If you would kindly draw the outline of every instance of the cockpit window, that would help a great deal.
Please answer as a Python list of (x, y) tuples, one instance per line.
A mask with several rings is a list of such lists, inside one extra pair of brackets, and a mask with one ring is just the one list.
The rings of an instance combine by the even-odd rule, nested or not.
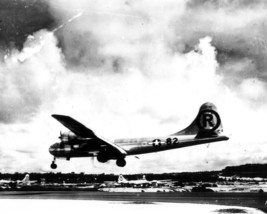
[(59, 147), (59, 143), (56, 143), (52, 145), (51, 148), (58, 148)]

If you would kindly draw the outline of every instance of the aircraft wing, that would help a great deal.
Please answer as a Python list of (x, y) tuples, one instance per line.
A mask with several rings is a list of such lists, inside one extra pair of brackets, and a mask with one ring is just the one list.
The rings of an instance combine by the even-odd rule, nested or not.
[(59, 122), (71, 131), (76, 135), (81, 137), (88, 138), (96, 139), (102, 144), (111, 146), (117, 152), (121, 155), (125, 155), (127, 154), (126, 151), (117, 145), (111, 142), (96, 135), (93, 131), (74, 119), (68, 116), (63, 115), (59, 115), (53, 114), (52, 117), (59, 121)]
[(94, 132), (85, 126), (74, 119), (68, 116), (63, 115), (59, 115), (53, 114), (52, 117), (59, 121), (59, 122), (71, 131), (76, 135), (82, 137), (91, 138), (95, 137), (95, 136)]
[(0, 185), (9, 184), (13, 182), (14, 181), (8, 180), (0, 180)]

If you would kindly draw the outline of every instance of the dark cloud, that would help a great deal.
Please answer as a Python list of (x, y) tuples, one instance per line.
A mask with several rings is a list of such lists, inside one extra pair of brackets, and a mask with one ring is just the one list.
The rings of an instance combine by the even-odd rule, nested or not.
[(223, 77), (227, 86), (237, 86), (244, 80), (250, 78), (257, 78), (262, 81), (267, 82), (267, 38), (266, 40), (267, 26), (266, 19), (267, 1), (254, 1), (240, 0), (234, 1), (204, 0), (200, 1), (196, 0), (191, 0), (186, 5), (186, 12), (178, 17), (175, 21), (171, 21), (170, 25), (175, 31), (177, 38), (170, 43), (170, 48), (174, 51), (185, 53), (191, 50), (197, 44), (199, 37), (212, 36), (212, 44), (216, 47), (217, 53), (217, 59), (220, 65), (218, 71)]
[[(55, 33), (55, 34), (59, 41), (58, 45), (62, 50), (64, 54), (66, 65), (72, 72), (86, 71), (91, 73), (98, 72), (111, 72), (118, 73), (122, 72), (125, 62), (125, 57), (120, 55), (112, 54), (107, 54), (103, 52), (103, 49), (109, 41), (110, 33), (104, 29), (106, 28), (100, 29), (104, 27), (99, 16), (101, 15), (96, 15), (93, 13), (88, 12), (84, 12), (82, 16), (78, 20), (71, 23), (66, 24), (66, 26)], [(70, 16), (77, 15), (73, 12), (69, 12), (69, 16), (64, 15), (62, 19), (56, 18), (59, 14), (55, 14), (55, 19), (61, 20), (57, 23), (67, 23), (67, 20), (72, 17)], [(107, 36), (99, 35), (103, 38), (101, 38), (95, 33), (102, 30)], [(113, 20), (112, 15), (111, 15), (104, 14), (104, 17), (109, 17), (110, 15)], [(101, 27), (98, 28), (97, 24), (98, 22)], [(87, 25), (83, 24), (87, 22)], [(111, 44), (114, 41), (110, 41)], [(93, 14), (96, 16), (91, 16)]]
[(100, 45), (97, 40), (92, 34), (91, 32), (86, 32), (79, 30), (75, 30), (69, 31), (70, 26), (67, 26), (66, 29), (62, 29), (56, 34), (59, 40), (59, 46), (61, 47), (65, 57), (67, 65), (71, 67), (92, 68), (97, 68), (103, 66), (105, 62), (105, 58), (99, 54), (99, 47)]
[(26, 0), (22, 1), (12, 0), (1, 0), (0, 3), (0, 47), (3, 51), (3, 49), (16, 47), (21, 49), (28, 35), (33, 33), (41, 29), (46, 28), (48, 29), (53, 27), (55, 24), (55, 22), (49, 11), (49, 6), (45, 0)]

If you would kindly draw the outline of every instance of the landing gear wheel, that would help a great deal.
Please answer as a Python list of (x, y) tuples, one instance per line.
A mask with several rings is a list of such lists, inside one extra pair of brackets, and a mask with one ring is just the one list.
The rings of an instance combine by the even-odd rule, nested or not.
[(55, 163), (56, 159), (56, 158), (55, 156), (50, 166), (52, 169), (56, 169), (57, 168), (57, 164)]
[(56, 169), (57, 167), (57, 163), (56, 165), (53, 161), (52, 164), (49, 166), (53, 169)]
[(123, 167), (126, 165), (126, 162), (124, 158), (120, 158), (122, 159), (117, 159), (116, 164), (118, 165), (116, 166)]

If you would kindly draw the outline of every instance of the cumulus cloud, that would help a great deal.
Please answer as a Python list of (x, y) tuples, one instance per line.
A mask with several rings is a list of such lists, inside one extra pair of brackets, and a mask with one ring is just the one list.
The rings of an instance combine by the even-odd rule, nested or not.
[[(265, 2), (231, 1), (165, 1), (164, 3), (155, 1), (116, 1), (108, 2), (47, 0), (54, 22), (63, 27), (48, 30), (43, 29), (32, 33), (25, 41), (22, 49), (12, 47), (1, 64), (0, 93), (0, 112), (1, 134), (4, 140), (0, 147), (3, 155), (8, 156), (12, 167), (7, 168), (5, 163), (1, 162), (1, 168), (6, 171), (19, 170), (31, 171), (35, 170), (48, 171), (52, 159), (47, 150), (50, 144), (57, 141), (58, 130), (64, 128), (50, 117), (51, 113), (69, 114), (106, 138), (155, 136), (173, 133), (185, 127), (194, 119), (201, 104), (208, 101), (214, 102), (218, 107), (225, 130), (232, 135), (230, 141), (171, 151), (140, 156), (140, 160), (133, 157), (126, 158), (128, 162), (125, 168), (118, 168), (112, 160), (109, 165), (93, 162), (89, 159), (79, 159), (69, 162), (59, 161), (59, 171), (113, 172), (123, 173), (210, 170), (220, 169), (226, 165), (265, 161), (266, 157), (263, 152), (266, 144), (265, 130), (267, 118), (266, 84), (264, 39), (266, 6)], [(70, 18), (81, 13), (83, 15), (69, 23)], [(158, 161), (162, 164), (159, 168)]]
[[(235, 72), (229, 72), (224, 76), (232, 77), (234, 81), (229, 81), (229, 78), (224, 83), (231, 85), (241, 82), (243, 78), (251, 78), (256, 76), (257, 78), (266, 80), (266, 59), (265, 61), (266, 51), (266, 13), (267, 6), (265, 1), (215, 1), (196, 1), (192, 0), (187, 2), (187, 13), (184, 14), (173, 23), (176, 29), (177, 35), (179, 34), (184, 43), (189, 47), (196, 43), (199, 37), (207, 34), (211, 36), (218, 52), (218, 59), (221, 64), (220, 72), (226, 72), (224, 67), (228, 68), (229, 64)], [(240, 63), (242, 63), (243, 67), (240, 67)]]
[(29, 121), (31, 117), (37, 113), (41, 105), (48, 100), (52, 101), (56, 94), (53, 87), (56, 82), (56, 78), (62, 69), (61, 59), (61, 51), (56, 47), (57, 42), (56, 38), (50, 33), (44, 30), (42, 30), (37, 32), (32, 36), (27, 39), (22, 50), (12, 49), (10, 55), (6, 56), (5, 61), (1, 63), (0, 94), (0, 98), (2, 101), (0, 105), (0, 122), (5, 123), (11, 123), (24, 121)]

